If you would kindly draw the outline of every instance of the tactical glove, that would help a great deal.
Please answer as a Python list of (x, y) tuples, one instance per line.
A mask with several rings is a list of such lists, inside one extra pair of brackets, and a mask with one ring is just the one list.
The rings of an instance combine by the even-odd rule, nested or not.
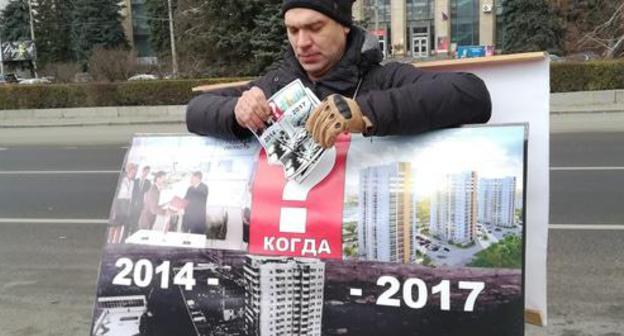
[(338, 135), (344, 132), (357, 133), (364, 133), (372, 127), (372, 124), (368, 118), (363, 115), (357, 103), (353, 100), (337, 94), (335, 94), (326, 98), (310, 115), (306, 123), (306, 128), (318, 144), (324, 148), (328, 148), (333, 146)]

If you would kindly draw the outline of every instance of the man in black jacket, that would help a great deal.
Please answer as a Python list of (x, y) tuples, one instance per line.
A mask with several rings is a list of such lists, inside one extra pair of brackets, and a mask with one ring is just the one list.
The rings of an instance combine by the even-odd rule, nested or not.
[(491, 112), (490, 96), (482, 80), (474, 75), (466, 73), (434, 73), (426, 72), (408, 64), (392, 63), (380, 65), (382, 58), (377, 39), (360, 28), (353, 26), (351, 12), (353, 0), (284, 0), (282, 8), (290, 46), (282, 61), (275, 65), (265, 75), (242, 88), (232, 88), (204, 94), (194, 98), (189, 104), (187, 110), (187, 126), (190, 132), (228, 139), (242, 139), (251, 135), (250, 129), (262, 129), (272, 114), (266, 99), (295, 79), (299, 79), (316, 94), (323, 103), (311, 115), (306, 126), (316, 141), (324, 147), (330, 147), (339, 133), (347, 131), (372, 136), (415, 134), (434, 129), (469, 123), (484, 123), (489, 120)]

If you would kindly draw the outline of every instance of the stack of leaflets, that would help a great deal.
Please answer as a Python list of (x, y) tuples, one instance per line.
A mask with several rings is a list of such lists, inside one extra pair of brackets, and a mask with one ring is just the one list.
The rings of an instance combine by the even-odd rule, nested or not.
[(325, 150), (317, 144), (305, 128), (305, 124), (310, 114), (320, 103), (314, 93), (303, 85), (301, 81), (297, 79), (286, 86), (272, 96), (268, 101), (273, 116), (268, 120), (266, 129), (253, 132), (266, 151), (269, 164), (277, 164), (282, 165), (286, 178), (301, 183), (316, 166)]

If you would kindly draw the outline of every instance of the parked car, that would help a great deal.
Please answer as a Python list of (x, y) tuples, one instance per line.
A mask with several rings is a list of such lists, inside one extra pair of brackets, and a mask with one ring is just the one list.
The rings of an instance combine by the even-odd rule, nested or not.
[(549, 54), (549, 56), (551, 63), (563, 62), (564, 60), (565, 59), (555, 54)]
[(128, 81), (132, 81), (149, 80), (158, 80), (159, 78), (158, 76), (150, 74), (138, 74), (128, 78)]
[(36, 85), (47, 84), (51, 84), (51, 81), (46, 78), (29, 78), (31, 79), (26, 79), (19, 81), (19, 84), (22, 85)]
[(575, 62), (583, 62), (592, 60), (596, 59), (600, 59), (600, 55), (592, 51), (584, 51), (586, 52), (581, 52), (569, 55), (568, 54), (565, 58), (566, 61)]
[(18, 83), (18, 81), (17, 77), (13, 74), (3, 74), (5, 75), (0, 75), (0, 85)]

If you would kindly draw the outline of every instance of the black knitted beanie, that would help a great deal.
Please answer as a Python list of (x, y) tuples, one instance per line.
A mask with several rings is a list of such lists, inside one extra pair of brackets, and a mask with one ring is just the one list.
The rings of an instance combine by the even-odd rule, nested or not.
[(282, 17), (289, 9), (296, 8), (306, 8), (314, 10), (326, 15), (346, 27), (351, 27), (353, 22), (352, 17), (352, 5), (355, 0), (284, 0), (282, 7)]

